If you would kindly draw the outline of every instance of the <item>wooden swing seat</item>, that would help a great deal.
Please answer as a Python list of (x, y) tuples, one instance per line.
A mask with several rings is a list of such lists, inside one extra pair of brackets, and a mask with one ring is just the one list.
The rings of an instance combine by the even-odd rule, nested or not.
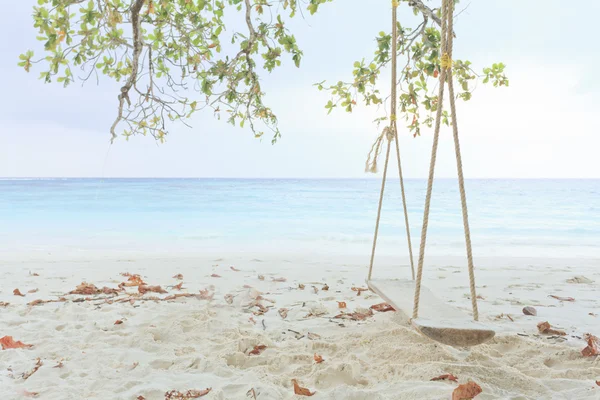
[[(481, 344), (494, 337), (495, 331), (484, 324), (477, 321), (473, 321), (469, 315), (437, 298), (431, 291), (422, 286), (421, 291), (420, 314), (428, 316), (425, 318), (412, 319), (411, 324), (420, 332), (431, 339), (450, 346), (459, 347), (468, 347)], [(403, 313), (408, 317), (412, 315), (414, 301), (415, 281), (411, 280), (389, 279), (375, 279), (367, 281), (368, 288), (376, 293), (398, 311)]]

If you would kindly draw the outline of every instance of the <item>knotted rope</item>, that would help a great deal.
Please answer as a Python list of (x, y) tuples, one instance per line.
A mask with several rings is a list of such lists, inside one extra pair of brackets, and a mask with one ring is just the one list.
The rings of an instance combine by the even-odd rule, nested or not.
[(428, 182), (426, 196), (419, 254), (418, 266), (414, 299), (413, 319), (418, 318), (419, 305), (424, 257), (431, 198), (441, 119), (444, 90), (446, 82), (448, 87), (454, 141), (458, 173), (458, 177), (467, 255), (473, 317), (475, 321), (479, 319), (471, 245), (470, 232), (468, 221), (468, 214), (459, 141), (452, 73), (453, 29), (453, 20), (454, 0), (443, 0), (442, 11), (441, 44), (441, 69), (436, 117)]

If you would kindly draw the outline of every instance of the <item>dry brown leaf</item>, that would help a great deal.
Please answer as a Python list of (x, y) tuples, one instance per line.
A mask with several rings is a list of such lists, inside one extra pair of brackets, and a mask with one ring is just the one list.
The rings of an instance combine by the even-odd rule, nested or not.
[(562, 297), (554, 295), (550, 295), (549, 297), (551, 297), (560, 301), (574, 302), (575, 300), (574, 298), (570, 297)]
[(27, 304), (30, 306), (34, 306), (46, 303), (48, 301), (40, 300), (42, 299), (38, 299), (33, 301), (32, 301)]
[(205, 396), (213, 389), (208, 388), (203, 390), (189, 390), (185, 392), (181, 392), (176, 390), (172, 390), (165, 393), (165, 400), (186, 400), (193, 399)]
[(251, 322), (254, 324), (256, 324), (256, 322), (253, 317), (250, 317), (249, 320)]
[(147, 399), (143, 396), (141, 395), (137, 397), (136, 400), (145, 400)]
[(588, 334), (586, 338), (588, 344), (581, 352), (583, 356), (587, 357), (596, 356), (600, 355), (600, 341), (596, 336)]
[(172, 277), (175, 279), (179, 280), (183, 280), (183, 276), (180, 272), (180, 274), (178, 274)]
[(231, 270), (237, 272), (239, 272), (242, 271), (232, 266), (230, 266), (230, 268)]
[(449, 380), (450, 381), (458, 382), (458, 378), (452, 374), (444, 374), (437, 377), (432, 378), (431, 381)]
[(452, 392), (452, 400), (468, 400), (472, 399), (482, 392), (481, 387), (477, 383), (473, 382), (469, 382), (460, 385)]
[(40, 274), (33, 272), (35, 273), (30, 273), (31, 276), (38, 277), (39, 275)]
[(356, 321), (360, 321), (365, 320), (369, 317), (373, 316), (373, 312), (369, 308), (369, 311), (367, 312), (341, 313), (343, 314), (336, 315), (334, 318), (337, 319), (346, 319)]
[(248, 355), (259, 355), (268, 347), (264, 345), (258, 345), (253, 347), (255, 348), (249, 352)]
[(11, 336), (5, 336), (1, 338), (0, 339), (0, 344), (2, 348), (2, 350), (10, 349), (25, 348), (29, 348), (34, 346), (32, 345), (25, 344), (20, 341), (14, 341), (13, 337)]
[(21, 296), (24, 297), (26, 296), (22, 294), (18, 288), (17, 288), (13, 290), (13, 295), (17, 296)]
[(395, 310), (391, 305), (390, 305), (386, 303), (381, 303), (370, 306), (370, 309), (380, 312), (396, 311)]
[(322, 363), (324, 360), (321, 355), (319, 355), (315, 353), (314, 356), (314, 361), (318, 364)]
[(167, 293), (167, 291), (165, 290), (159, 285), (152, 286), (148, 285), (141, 285), (139, 286), (138, 287), (138, 291), (140, 294), (144, 294), (149, 292), (160, 293)]
[(119, 290), (117, 289), (108, 288), (106, 286), (102, 288), (101, 291), (104, 294), (115, 294), (115, 295), (119, 294)]
[(540, 333), (549, 334), (559, 335), (563, 336), (566, 335), (566, 332), (559, 330), (553, 329), (550, 324), (549, 322), (545, 321), (546, 322), (541, 322), (537, 324), (538, 329)]
[(338, 300), (337, 304), (338, 302), (338, 308), (343, 309), (347, 308), (347, 306), (346, 302), (339, 302)]
[(32, 392), (25, 390), (23, 390), (23, 395), (26, 397), (36, 397), (40, 394), (37, 392)]
[(326, 291), (330, 290), (329, 289), (329, 287), (326, 283), (322, 288), (321, 290)]
[(286, 282), (287, 280), (286, 278), (282, 277), (278, 278), (273, 278), (272, 281), (275, 282)]
[(200, 294), (199, 297), (204, 300), (209, 300), (213, 299), (214, 295), (214, 293), (210, 293), (208, 289), (204, 289), (199, 291)]
[(28, 293), (35, 293), (39, 291), (39, 289), (37, 288), (33, 289), (32, 289), (27, 292)]
[(173, 286), (174, 289), (178, 290), (182, 290), (182, 288), (183, 282), (181, 282), (178, 284)]
[(232, 304), (233, 303), (233, 299), (234, 299), (233, 295), (229, 294), (226, 294), (224, 297), (225, 301), (229, 304)]
[(363, 291), (367, 291), (369, 290), (368, 288), (352, 287), (352, 291), (356, 291), (357, 292), (357, 296), (360, 296)]
[(296, 395), (307, 396), (312, 396), (317, 392), (311, 392), (309, 389), (301, 387), (298, 383), (296, 379), (292, 379), (292, 383), (294, 388), (294, 392)]
[(121, 319), (117, 320), (116, 320), (114, 324), (114, 325), (118, 325), (123, 324), (123, 320), (119, 320)]
[(11, 303), (6, 302), (0, 302), (0, 307), (6, 307)]
[(119, 284), (119, 287), (133, 287), (142, 285), (146, 285), (146, 284), (142, 279), (140, 275), (136, 274), (133, 275), (130, 274), (126, 275), (123, 276), (129, 276), (128, 281), (123, 283)]
[(262, 275), (258, 275), (258, 279), (262, 281), (266, 280), (264, 279), (266, 278)]
[(63, 365), (63, 360), (61, 360), (57, 363), (58, 364), (51, 368), (63, 368), (64, 364)]
[(299, 284), (298, 287), (300, 290), (304, 290), (305, 289), (305, 285), (303, 284)]
[(289, 311), (287, 308), (282, 308), (278, 310), (278, 312), (282, 319), (286, 319)]
[(36, 372), (43, 364), (43, 363), (40, 358), (37, 358), (36, 363), (34, 367), (31, 371), (25, 372), (22, 374), (22, 378), (25, 380), (26, 380)]
[(596, 383), (596, 385), (600, 386), (600, 380), (598, 380), (594, 383)]
[(221, 278), (221, 276), (215, 273), (214, 273), (210, 275), (212, 276), (210, 277), (217, 278)]

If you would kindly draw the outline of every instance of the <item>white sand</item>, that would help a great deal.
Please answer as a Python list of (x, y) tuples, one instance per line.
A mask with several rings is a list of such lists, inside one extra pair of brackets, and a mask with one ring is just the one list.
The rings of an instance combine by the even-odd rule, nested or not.
[[(600, 260), (549, 260), (501, 259), (479, 260), (477, 273), (481, 320), (493, 325), (499, 333), (491, 342), (471, 349), (455, 349), (432, 342), (413, 331), (399, 313), (378, 313), (364, 322), (330, 320), (339, 312), (337, 301), (345, 301), (350, 312), (382, 301), (368, 291), (357, 297), (351, 286), (365, 286), (366, 258), (317, 257), (244, 255), (230, 256), (84, 254), (50, 255), (35, 259), (21, 255), (3, 256), (0, 262), (0, 300), (11, 304), (0, 310), (0, 337), (10, 335), (34, 348), (0, 351), (0, 399), (21, 399), (25, 390), (39, 393), (39, 399), (133, 399), (142, 394), (147, 400), (164, 399), (165, 391), (212, 388), (212, 392), (202, 399), (251, 399), (245, 394), (254, 387), (258, 400), (295, 398), (290, 379), (296, 378), (301, 385), (317, 392), (313, 399), (450, 399), (456, 382), (430, 382), (431, 378), (447, 372), (458, 376), (460, 384), (473, 379), (484, 391), (476, 399), (600, 399), (600, 359), (581, 357), (584, 333), (600, 334)], [(214, 286), (215, 297), (209, 301), (189, 297), (172, 301), (103, 304), (99, 301), (53, 303), (32, 307), (25, 304), (37, 299), (57, 299), (83, 281), (110, 288), (125, 280), (119, 272), (140, 273), (148, 284), (167, 286), (180, 282), (171, 277), (180, 273), (184, 275), (184, 292), (194, 293)], [(469, 309), (467, 276), (461, 259), (428, 259), (425, 284), (445, 300), (453, 301), (458, 308)], [(254, 316), (255, 324), (248, 320), (253, 314), (242, 307), (257, 293), (242, 286), (250, 285), (276, 304), (263, 316)], [(375, 273), (379, 276), (408, 276), (407, 267), (394, 267), (394, 260), (379, 258)], [(567, 332), (566, 341), (537, 334), (536, 323), (546, 320)], [(38, 357), (44, 365), (25, 381), (20, 375), (33, 368)], [(521, 309), (529, 304), (538, 310), (538, 317), (522, 315)], [(256, 345), (268, 346), (259, 357), (245, 354)], [(585, 276), (595, 283), (567, 283), (573, 276)], [(574, 302), (563, 302), (550, 298), (551, 294), (576, 298)], [(291, 310), (284, 321), (276, 311), (282, 307)], [(312, 361), (314, 352), (326, 359), (321, 365)], [(326, 282), (330, 290), (314, 293), (312, 285), (320, 289)], [(19, 298), (11, 293), (16, 287), (27, 296)], [(224, 301), (226, 293), (235, 296), (232, 305)], [(309, 313), (325, 312), (325, 316), (305, 318)], [(272, 282), (273, 277), (286, 277), (286, 283)], [(496, 316), (508, 313), (515, 322)], [(306, 336), (298, 339), (290, 329)], [(306, 284), (305, 290), (297, 290), (299, 283)], [(63, 368), (52, 368), (62, 359)], [(321, 336), (307, 338), (308, 332)], [(180, 292), (168, 287), (169, 294)], [(37, 287), (38, 293), (26, 294)], [(119, 318), (125, 323), (113, 325)], [(216, 272), (221, 278), (209, 277)], [(231, 271), (232, 265), (242, 271)]]

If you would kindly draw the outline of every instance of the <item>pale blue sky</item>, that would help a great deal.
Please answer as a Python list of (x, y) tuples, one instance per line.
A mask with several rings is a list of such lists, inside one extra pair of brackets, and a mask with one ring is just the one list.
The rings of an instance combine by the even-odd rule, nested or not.
[[(264, 86), (269, 92), (267, 100), (279, 117), (283, 137), (277, 145), (254, 139), (250, 132), (214, 120), (211, 113), (201, 114), (193, 122), (193, 129), (175, 125), (166, 144), (157, 146), (150, 137), (117, 142), (109, 149), (109, 127), (115, 116), (117, 86), (105, 80), (99, 87), (93, 83), (64, 89), (58, 84), (47, 85), (38, 80), (39, 68), (29, 75), (16, 66), (19, 53), (37, 45), (30, 15), (34, 0), (13, 2), (11, 16), (0, 25), (0, 70), (4, 79), (3, 94), (0, 98), (0, 177), (40, 176), (314, 177), (364, 177), (364, 161), (373, 140), (378, 133), (373, 121), (375, 110), (361, 110), (351, 115), (339, 111), (327, 116), (323, 106), (327, 99), (311, 85), (323, 79), (335, 81), (349, 78), (353, 61), (372, 54), (374, 35), (389, 28), (389, 0), (338, 0), (323, 7), (318, 15), (294, 22), (297, 39), (305, 53), (302, 68), (298, 70), (288, 65), (265, 77)], [(523, 0), (462, 0), (458, 10), (470, 5), (457, 19), (456, 57), (471, 59), (477, 68), (496, 61), (504, 61), (512, 84), (508, 89), (478, 88), (470, 103), (459, 103), (458, 113), (465, 174), (471, 178), (515, 177), (600, 178), (599, 138), (596, 118), (600, 95), (596, 66), (600, 63), (594, 17), (600, 13), (600, 2), (592, 0), (575, 2)], [(428, 169), (431, 141), (430, 130), (414, 140), (407, 132), (400, 131), (405, 175), (409, 177), (425, 177)], [(456, 170), (450, 131), (442, 131), (436, 177), (454, 176)], [(405, 4), (400, 21), (412, 18)]]

